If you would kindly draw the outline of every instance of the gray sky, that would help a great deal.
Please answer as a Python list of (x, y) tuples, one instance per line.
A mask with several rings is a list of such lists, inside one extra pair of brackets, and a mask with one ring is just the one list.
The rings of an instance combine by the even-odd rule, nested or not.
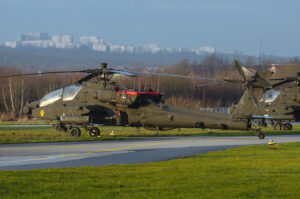
[(263, 37), (263, 53), (284, 56), (300, 56), (300, 0), (294, 0), (168, 0), (51, 0), (0, 0), (0, 43), (10, 40), (15, 40), (18, 34), (30, 32), (47, 32), (51, 34), (61, 33), (74, 35), (76, 40), (83, 35), (96, 35), (101, 37), (105, 40), (117, 44), (143, 45), (151, 42), (161, 44), (162, 47), (184, 47), (196, 49), (202, 46), (209, 45), (215, 47), (219, 50), (237, 50), (255, 55), (259, 55), (260, 41)]

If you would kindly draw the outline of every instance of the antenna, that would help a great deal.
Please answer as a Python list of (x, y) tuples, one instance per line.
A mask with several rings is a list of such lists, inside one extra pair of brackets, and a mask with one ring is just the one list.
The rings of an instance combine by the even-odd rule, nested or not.
[(262, 52), (263, 38), (261, 35), (260, 47), (259, 58), (259, 71), (261, 71), (261, 62)]

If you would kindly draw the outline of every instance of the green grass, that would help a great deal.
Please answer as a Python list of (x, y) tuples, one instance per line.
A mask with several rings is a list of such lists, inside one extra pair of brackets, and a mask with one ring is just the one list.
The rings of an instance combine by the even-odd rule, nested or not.
[(12, 121), (0, 121), (0, 125), (45, 125), (51, 123), (55, 123), (54, 121), (52, 122), (48, 120), (43, 120), (34, 119), (30, 120), (26, 120)]
[(13, 198), (98, 198), (139, 198), (137, 199), (146, 198), (214, 198), (276, 198), (280, 199), (285, 198), (300, 198), (300, 143), (290, 143), (288, 144), (279, 144), (276, 150), (271, 150), (267, 145), (256, 145), (230, 149), (223, 151), (207, 153), (188, 158), (152, 163), (113, 166), (93, 167), (83, 167), (59, 169), (49, 169), (25, 171), (0, 171), (0, 199)]
[[(94, 140), (105, 139), (103, 140), (112, 139), (137, 139), (143, 136), (227, 136), (249, 135), (253, 135), (253, 133), (249, 131), (225, 130), (215, 130), (212, 134), (209, 129), (185, 128), (180, 129), (180, 131), (176, 129), (168, 131), (160, 131), (158, 135), (156, 135), (156, 131), (151, 131), (140, 128), (140, 133), (136, 133), (136, 128), (132, 127), (105, 126), (100, 126), (101, 134), (101, 138), (89, 137), (88, 133), (81, 129), (82, 133), (81, 137), (71, 137), (68, 133), (60, 132), (56, 131), (53, 127), (45, 126), (34, 127), (32, 126), (8, 126), (12, 124), (20, 124), (15, 122), (8, 123), (6, 122), (5, 124), (1, 123), (0, 124), (7, 126), (0, 126), (0, 144), (9, 143), (16, 143), (39, 142), (45, 142), (68, 141), (81, 141)], [(262, 129), (266, 135), (295, 134), (300, 134), (300, 125), (294, 125), (292, 131), (275, 131), (270, 127)], [(112, 131), (116, 132), (114, 136), (109, 136)], [(22, 124), (31, 124), (32, 120), (27, 123)], [(40, 124), (42, 122), (34, 121)]]

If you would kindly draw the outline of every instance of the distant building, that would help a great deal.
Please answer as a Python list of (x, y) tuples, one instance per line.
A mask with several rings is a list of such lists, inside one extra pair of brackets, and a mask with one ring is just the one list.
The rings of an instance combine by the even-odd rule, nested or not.
[(106, 45), (100, 44), (96, 45), (98, 44), (92, 46), (92, 48), (93, 50), (98, 51), (106, 52), (108, 48), (108, 46)]
[(199, 55), (202, 54), (208, 54), (206, 53), (210, 54), (215, 53), (215, 48), (210, 46), (204, 46), (196, 50), (192, 50), (190, 51), (194, 52)]
[(122, 45), (110, 45), (109, 48), (111, 53), (124, 53), (126, 49), (126, 46)]
[(144, 52), (157, 53), (161, 51), (161, 49), (159, 45), (160, 44), (150, 43), (144, 46)]
[(29, 41), (44, 40), (49, 40), (49, 38), (48, 33), (32, 32), (29, 33), (20, 35), (19, 35), (17, 39), (19, 41)]
[(16, 48), (18, 46), (16, 41), (12, 41), (14, 42), (6, 42), (5, 41), (4, 46), (12, 48)]
[(55, 42), (62, 43), (73, 43), (74, 41), (74, 40), (73, 36), (69, 35), (63, 35), (59, 34), (57, 35), (53, 35), (51, 40)]

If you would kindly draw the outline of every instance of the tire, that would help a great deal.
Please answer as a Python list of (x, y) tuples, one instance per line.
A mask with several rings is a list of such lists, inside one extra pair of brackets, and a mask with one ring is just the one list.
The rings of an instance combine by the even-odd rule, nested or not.
[(290, 123), (285, 123), (284, 126), (284, 130), (292, 130), (292, 124)]
[(73, 137), (79, 137), (81, 134), (81, 130), (77, 127), (75, 127), (70, 130), (70, 135)]
[(282, 130), (282, 125), (278, 124), (275, 124), (273, 127), (274, 130)]
[(89, 134), (91, 137), (95, 137), (100, 135), (100, 131), (97, 127), (93, 127), (89, 129)]

